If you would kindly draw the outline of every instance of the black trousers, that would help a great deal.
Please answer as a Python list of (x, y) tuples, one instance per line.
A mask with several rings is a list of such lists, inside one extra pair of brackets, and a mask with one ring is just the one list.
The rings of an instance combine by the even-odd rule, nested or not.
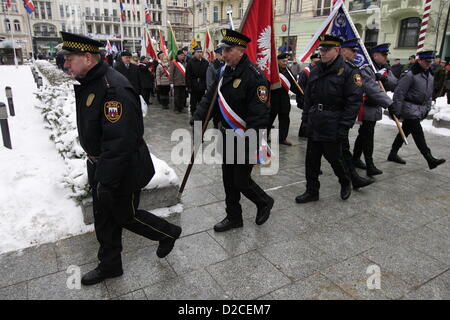
[(359, 159), (363, 152), (365, 160), (370, 162), (373, 158), (374, 142), (374, 133), (375, 129), (376, 121), (368, 121), (364, 120), (360, 126), (353, 150), (353, 154), (355, 159)]
[(277, 116), (278, 116), (279, 126), (279, 141), (282, 142), (286, 140), (288, 136), (289, 129), (290, 123), (290, 119), (289, 115), (291, 108), (290, 104), (288, 105), (281, 105), (277, 103), (276, 103), (271, 104), (270, 118), (270, 122), (268, 136), (270, 133), (270, 129), (274, 122)]
[(346, 166), (349, 173), (352, 174), (355, 170), (352, 159), (353, 159), (352, 153), (351, 153), (350, 149), (350, 145), (348, 137), (344, 140), (341, 140), (341, 144), (342, 154), (344, 162), (345, 167)]
[(270, 201), (271, 197), (252, 180), (251, 173), (253, 165), (245, 164), (222, 164), (222, 171), (223, 181), (226, 197), (225, 199), (227, 218), (232, 221), (242, 221), (242, 209), (240, 203), (241, 193), (251, 201), (258, 207), (263, 207)]
[[(430, 149), (427, 145), (423, 131), (420, 122), (422, 121), (419, 119), (405, 119), (402, 124), (402, 128), (406, 137), (412, 134), (414, 141), (420, 152), (424, 155), (430, 153)], [(392, 146), (392, 152), (397, 153), (403, 144), (403, 140), (400, 134), (397, 134)]]
[(204, 94), (204, 92), (201, 92), (191, 91), (190, 96), (190, 108), (191, 114), (192, 116), (195, 112), (197, 104), (200, 102)]
[(151, 88), (142, 88), (142, 97), (143, 97), (145, 102), (149, 105), (150, 99)]
[(100, 245), (98, 253), (99, 265), (100, 270), (107, 272), (113, 272), (122, 270), (121, 252), (122, 250), (122, 228), (152, 240), (158, 241), (162, 239), (174, 237), (176, 234), (175, 226), (167, 221), (144, 210), (138, 210), (140, 195), (140, 191), (128, 194), (114, 194), (114, 201), (106, 208), (101, 204), (97, 196), (97, 181), (94, 180), (95, 172), (95, 164), (91, 164), (88, 160), (87, 165), (89, 183), (92, 189), (94, 218), (94, 225), (97, 239)]
[(184, 86), (174, 86), (174, 109), (181, 112), (186, 105), (186, 87)]
[(346, 184), (350, 183), (350, 179), (348, 169), (344, 162), (342, 151), (342, 143), (337, 141), (333, 142), (322, 142), (314, 141), (308, 137), (305, 165), (307, 185), (306, 186), (308, 192), (313, 195), (318, 195), (320, 187), (319, 177), (322, 154), (330, 164), (335, 174), (338, 178), (340, 184)]

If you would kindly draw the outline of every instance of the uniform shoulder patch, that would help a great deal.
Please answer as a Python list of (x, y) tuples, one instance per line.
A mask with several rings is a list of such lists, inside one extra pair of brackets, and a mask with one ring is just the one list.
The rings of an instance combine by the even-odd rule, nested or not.
[(266, 103), (268, 99), (268, 90), (266, 86), (262, 85), (261, 85), (257, 87), (257, 94), (258, 98), (262, 103)]
[(104, 113), (106, 118), (109, 122), (114, 123), (118, 121), (121, 117), (122, 113), (122, 105), (120, 102), (116, 101), (107, 101), (104, 105)]
[(356, 72), (353, 76), (354, 82), (358, 87), (361, 87), (362, 85), (362, 79), (361, 74), (357, 73)]

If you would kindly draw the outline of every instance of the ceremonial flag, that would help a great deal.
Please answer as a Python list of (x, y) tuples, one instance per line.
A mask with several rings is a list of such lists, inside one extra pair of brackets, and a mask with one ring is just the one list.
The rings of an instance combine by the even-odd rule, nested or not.
[(149, 24), (152, 22), (151, 17), (151, 15), (148, 7), (146, 4), (145, 11), (145, 21), (148, 25)]
[(176, 41), (175, 35), (171, 25), (169, 21), (168, 22), (169, 27), (168, 30), (168, 39), (167, 44), (169, 61), (175, 59), (177, 54), (178, 48)]
[(7, 8), (11, 8), (12, 7), (11, 0), (6, 0), (6, 2)]
[(153, 59), (156, 59), (157, 57), (157, 56), (153, 47), (152, 40), (152, 39), (148, 31), (147, 30), (147, 35), (146, 39), (147, 43), (146, 50), (147, 54)]
[(167, 48), (165, 44), (164, 36), (162, 35), (161, 30), (159, 30), (160, 44), (160, 50), (163, 51), (164, 55), (167, 56), (168, 56), (167, 52)]
[(210, 62), (214, 60), (215, 58), (214, 48), (210, 34), (208, 29), (206, 29), (205, 40), (205, 58)]
[(260, 0), (254, 0), (249, 3), (246, 14), (241, 24), (240, 32), (251, 39), (251, 41), (247, 46), (246, 52), (250, 60), (258, 66), (261, 71), (263, 71), (271, 85), (271, 88), (277, 88), (281, 87), (277, 61), (276, 56), (276, 49), (274, 36), (273, 19), (273, 5), (272, 1)]
[(120, 9), (121, 21), (125, 21), (126, 20), (126, 16), (123, 3), (123, 0), (119, 0), (120, 5)]
[(28, 14), (30, 14), (34, 12), (36, 10), (34, 5), (32, 1), (30, 0), (23, 0), (24, 6), (24, 7), (26, 10)]
[(107, 44), (106, 44), (105, 48), (107, 55), (111, 55), (113, 53), (113, 49), (110, 42), (108, 41), (110, 40), (107, 40)]

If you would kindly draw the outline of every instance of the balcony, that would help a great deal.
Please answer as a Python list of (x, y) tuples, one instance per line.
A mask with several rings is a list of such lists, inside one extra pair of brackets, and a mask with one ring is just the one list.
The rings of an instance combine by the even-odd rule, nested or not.
[(422, 0), (386, 0), (382, 2), (382, 16), (388, 14), (394, 13), (394, 11), (403, 10), (417, 10), (422, 11), (423, 9), (423, 4)]
[(356, 11), (365, 10), (372, 6), (380, 7), (380, 0), (354, 0), (350, 2), (349, 3), (349, 11)]
[(34, 36), (37, 37), (56, 37), (54, 38), (58, 37), (57, 33), (55, 32), (36, 31), (34, 31)]

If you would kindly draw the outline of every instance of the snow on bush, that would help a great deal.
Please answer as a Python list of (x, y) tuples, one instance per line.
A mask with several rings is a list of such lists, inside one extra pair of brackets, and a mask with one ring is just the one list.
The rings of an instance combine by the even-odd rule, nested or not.
[[(89, 186), (87, 177), (86, 166), (86, 155), (80, 144), (78, 136), (76, 120), (76, 106), (73, 85), (75, 81), (50, 63), (42, 60), (38, 60), (34, 64), (44, 77), (43, 86), (34, 93), (37, 99), (36, 108), (40, 109), (46, 122), (46, 126), (50, 131), (50, 139), (54, 142), (57, 149), (65, 161), (66, 170), (61, 183), (72, 191), (71, 197), (80, 202), (85, 203), (90, 202)], [(174, 185), (178, 184), (178, 178), (173, 169), (169, 167), (165, 161), (159, 159), (152, 154), (152, 158), (154, 163), (156, 173), (154, 177), (145, 189), (163, 188), (170, 185)]]

